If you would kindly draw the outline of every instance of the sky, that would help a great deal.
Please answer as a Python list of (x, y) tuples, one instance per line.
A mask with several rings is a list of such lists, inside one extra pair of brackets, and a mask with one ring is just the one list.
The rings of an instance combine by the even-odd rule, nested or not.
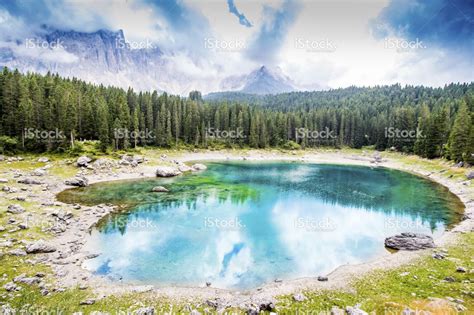
[[(135, 47), (150, 42), (161, 49), (191, 76), (198, 76), (203, 72), (220, 77), (247, 73), (262, 65), (281, 68), (297, 85), (308, 89), (382, 85), (396, 83), (418, 85), (440, 86), (452, 82), (474, 82), (473, 57), (474, 53), (474, 1), (460, 0), (316, 0), (312, 1), (270, 0), (257, 1), (239, 0), (87, 0), (80, 1), (52, 0), (0, 0), (0, 46), (7, 46), (28, 36), (54, 29), (90, 32), (105, 29), (116, 31), (122, 29), (127, 40)], [(70, 62), (74, 57), (60, 51), (37, 52), (47, 58)]]

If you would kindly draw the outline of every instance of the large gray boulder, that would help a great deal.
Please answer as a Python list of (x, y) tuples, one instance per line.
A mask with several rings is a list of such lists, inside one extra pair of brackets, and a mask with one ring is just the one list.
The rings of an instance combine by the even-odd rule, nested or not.
[(87, 167), (88, 165), (92, 160), (92, 159), (86, 156), (82, 156), (77, 159), (76, 164), (79, 167)]
[(469, 172), (466, 176), (468, 180), (474, 179), (474, 171), (470, 171), (472, 172)]
[(26, 251), (28, 254), (47, 253), (55, 252), (56, 248), (54, 246), (47, 244), (44, 240), (40, 240), (35, 242), (31, 243), (26, 246)]
[(430, 248), (434, 248), (435, 246), (434, 242), (432, 237), (427, 235), (416, 233), (412, 233), (407, 232), (389, 237), (385, 239), (385, 246), (388, 248), (400, 250), (408, 250), (410, 251)]
[(72, 178), (65, 181), (65, 184), (69, 186), (84, 187), (88, 186), (88, 182), (87, 178), (83, 177), (74, 177), (76, 178)]
[(171, 177), (176, 176), (181, 174), (181, 172), (176, 168), (169, 166), (161, 166), (156, 169), (156, 176), (159, 177)]

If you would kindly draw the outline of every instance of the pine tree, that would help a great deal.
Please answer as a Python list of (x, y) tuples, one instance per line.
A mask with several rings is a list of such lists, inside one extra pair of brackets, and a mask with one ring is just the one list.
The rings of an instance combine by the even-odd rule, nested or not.
[(472, 143), (471, 134), (471, 118), (465, 101), (462, 101), (457, 113), (449, 139), (449, 155), (451, 159), (457, 162), (469, 160), (468, 154), (470, 150), (470, 143)]
[[(107, 105), (104, 99), (100, 97), (98, 104), (98, 109), (97, 113), (98, 115), (97, 119), (98, 123), (98, 131), (99, 135), (100, 147), (101, 151), (106, 152), (108, 144), (109, 144), (109, 139), (108, 110)], [(119, 125), (119, 123), (116, 124)]]

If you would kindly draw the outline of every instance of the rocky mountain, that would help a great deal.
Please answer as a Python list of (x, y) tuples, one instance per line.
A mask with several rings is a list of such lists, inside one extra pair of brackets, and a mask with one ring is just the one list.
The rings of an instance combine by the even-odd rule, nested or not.
[(174, 94), (186, 95), (192, 90), (199, 90), (205, 94), (211, 91), (236, 91), (248, 94), (264, 95), (295, 91), (295, 84), (278, 68), (270, 68), (263, 66), (246, 75), (234, 76), (224, 79), (213, 77), (205, 79), (193, 77), (180, 64), (179, 59), (169, 52), (165, 53), (154, 44), (146, 43), (139, 47), (133, 47), (127, 42), (122, 30), (116, 31), (101, 30), (89, 33), (73, 31), (43, 30), (44, 32), (22, 41), (13, 40), (7, 44), (0, 45), (0, 66), (6, 66), (12, 69), (18, 69), (22, 72), (35, 72), (43, 74), (48, 72), (57, 73), (64, 77), (75, 77), (92, 83), (116, 86), (124, 88), (132, 87), (136, 90), (153, 90), (164, 91)]
[(151, 90), (166, 91), (170, 93), (186, 95), (190, 90), (207, 90), (209, 82), (195, 82), (185, 74), (177, 70), (172, 58), (164, 55), (160, 48), (147, 44), (140, 48), (133, 48), (125, 39), (124, 33), (120, 30), (116, 32), (101, 30), (90, 33), (71, 31), (60, 31), (56, 30), (43, 35), (38, 35), (23, 42), (0, 46), (0, 65), (18, 69), (22, 72), (35, 72), (44, 74), (48, 72), (57, 73), (64, 77), (76, 77), (89, 82), (126, 88), (131, 87), (137, 90)]
[(262, 95), (284, 93), (295, 91), (298, 89), (288, 76), (286, 76), (280, 68), (269, 68), (265, 66), (261, 66), (261, 67), (253, 71), (247, 75), (237, 76), (233, 76), (223, 80), (220, 86), (221, 91), (231, 91), (249, 94), (255, 94)]

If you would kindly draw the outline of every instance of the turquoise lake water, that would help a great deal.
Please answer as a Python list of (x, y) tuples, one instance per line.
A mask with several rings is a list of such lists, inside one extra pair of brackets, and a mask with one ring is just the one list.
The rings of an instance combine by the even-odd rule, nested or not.
[[(220, 163), (207, 163), (208, 170), (169, 179), (154, 179), (100, 183), (88, 187), (68, 190), (57, 196), (60, 200), (86, 204), (111, 203), (127, 207), (122, 213), (111, 215), (102, 220), (93, 231), (86, 246), (92, 252), (101, 252), (100, 256), (86, 262), (84, 267), (100, 275), (128, 282), (160, 285), (201, 286), (210, 281), (214, 287), (241, 289), (253, 288), (275, 280), (324, 275), (341, 265), (368, 261), (387, 251), (384, 247), (384, 238), (400, 232), (410, 231), (429, 234), (436, 238), (450, 226), (458, 222), (463, 211), (462, 202), (445, 188), (425, 179), (403, 172), (382, 168), (278, 162), (255, 163), (251, 162), (224, 162)], [(170, 193), (154, 193), (150, 190), (159, 184), (169, 189)]]

